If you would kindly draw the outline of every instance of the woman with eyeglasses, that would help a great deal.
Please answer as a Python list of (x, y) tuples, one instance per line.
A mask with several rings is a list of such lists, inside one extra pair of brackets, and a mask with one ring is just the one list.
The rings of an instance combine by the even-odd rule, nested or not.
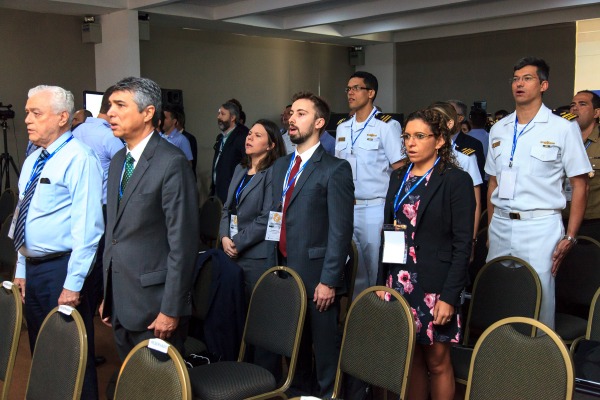
[[(460, 341), (460, 320), (457, 312), (460, 301), (460, 294), (466, 282), (467, 270), (471, 249), (475, 203), (472, 180), (468, 174), (459, 168), (451, 149), (450, 133), (444, 117), (437, 111), (428, 109), (415, 112), (409, 115), (403, 135), (405, 153), (411, 163), (392, 173), (385, 206), (383, 252), (379, 272), (379, 283), (393, 288), (403, 295), (410, 304), (417, 331), (416, 343), (407, 398), (416, 400), (427, 399), (430, 393), (433, 400), (454, 399), (454, 377), (450, 359), (450, 345)], [(396, 250), (391, 252), (392, 243)], [(400, 250), (404, 242), (404, 251)]]
[(224, 252), (238, 264), (244, 271), (245, 288), (247, 299), (249, 299), (253, 288), (259, 278), (267, 268), (266, 261), (268, 243), (264, 240), (272, 198), (271, 191), (271, 167), (278, 157), (285, 155), (285, 146), (278, 128), (274, 122), (264, 119), (259, 119), (249, 131), (245, 143), (246, 155), (235, 169), (228, 192), (228, 196), (223, 208), (220, 229), (221, 241)]

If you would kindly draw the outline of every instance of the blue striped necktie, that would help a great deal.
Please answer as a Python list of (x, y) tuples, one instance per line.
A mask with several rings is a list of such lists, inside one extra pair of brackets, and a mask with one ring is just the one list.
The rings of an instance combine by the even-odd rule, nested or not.
[(30, 204), (42, 171), (48, 158), (49, 153), (44, 149), (41, 153), (36, 163), (35, 168), (30, 179), (29, 187), (26, 187), (23, 199), (20, 206), (16, 224), (14, 238), (15, 249), (17, 250), (25, 243), (25, 226), (28, 210)]

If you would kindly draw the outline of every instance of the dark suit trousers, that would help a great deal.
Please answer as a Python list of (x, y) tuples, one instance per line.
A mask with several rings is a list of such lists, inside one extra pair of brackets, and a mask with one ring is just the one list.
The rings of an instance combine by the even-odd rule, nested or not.
[[(30, 347), (33, 354), (36, 339), (42, 324), (48, 313), (58, 305), (58, 299), (62, 291), (67, 272), (68, 263), (70, 255), (65, 256), (36, 265), (30, 263), (26, 263), (26, 289), (25, 316), (27, 321)], [(95, 363), (94, 332), (93, 320), (94, 310), (90, 309), (89, 304), (85, 299), (85, 295), (91, 282), (87, 278), (81, 291), (82, 298), (80, 305), (76, 308), (82, 317), (87, 332), (88, 344), (88, 355), (81, 400), (98, 399), (98, 387)]]

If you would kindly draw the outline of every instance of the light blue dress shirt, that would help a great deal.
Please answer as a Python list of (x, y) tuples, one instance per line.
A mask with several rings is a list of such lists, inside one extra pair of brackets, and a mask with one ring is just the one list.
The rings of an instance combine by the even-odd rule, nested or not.
[(106, 205), (106, 196), (108, 172), (110, 162), (115, 153), (123, 148), (124, 144), (121, 140), (114, 136), (109, 124), (106, 120), (99, 118), (88, 117), (85, 122), (77, 126), (72, 132), (75, 137), (92, 149), (99, 159), (103, 172), (102, 202)]
[[(25, 243), (19, 250), (15, 278), (25, 278), (25, 257), (39, 257), (58, 252), (72, 251), (68, 265), (67, 276), (63, 287), (72, 291), (80, 291), (91, 267), (104, 226), (102, 211), (102, 170), (99, 162), (92, 150), (77, 139), (73, 139), (57, 152), (47, 161), (39, 177), (50, 183), (38, 182), (28, 210), (25, 233)], [(43, 148), (39, 148), (26, 159), (19, 180), (19, 190), (21, 200), (35, 162)], [(46, 150), (51, 154), (72, 135), (69, 130), (52, 143)]]
[(182, 132), (175, 129), (168, 135), (162, 133), (161, 136), (175, 146), (182, 150), (188, 160), (191, 161), (193, 158), (189, 141), (182, 133)]

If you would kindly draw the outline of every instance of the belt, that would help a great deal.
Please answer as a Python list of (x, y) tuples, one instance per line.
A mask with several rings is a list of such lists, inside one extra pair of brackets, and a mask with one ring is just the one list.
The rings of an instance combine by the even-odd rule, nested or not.
[(26, 262), (33, 265), (38, 265), (43, 263), (49, 261), (60, 258), (64, 256), (72, 254), (70, 250), (65, 252), (61, 252), (49, 254), (41, 257), (26, 257)]
[(522, 211), (512, 211), (502, 210), (495, 207), (494, 213), (498, 215), (506, 218), (520, 220), (531, 219), (560, 213), (560, 210), (544, 210)]
[(385, 198), (374, 198), (372, 199), (355, 199), (354, 204), (357, 205), (380, 205), (385, 203)]

